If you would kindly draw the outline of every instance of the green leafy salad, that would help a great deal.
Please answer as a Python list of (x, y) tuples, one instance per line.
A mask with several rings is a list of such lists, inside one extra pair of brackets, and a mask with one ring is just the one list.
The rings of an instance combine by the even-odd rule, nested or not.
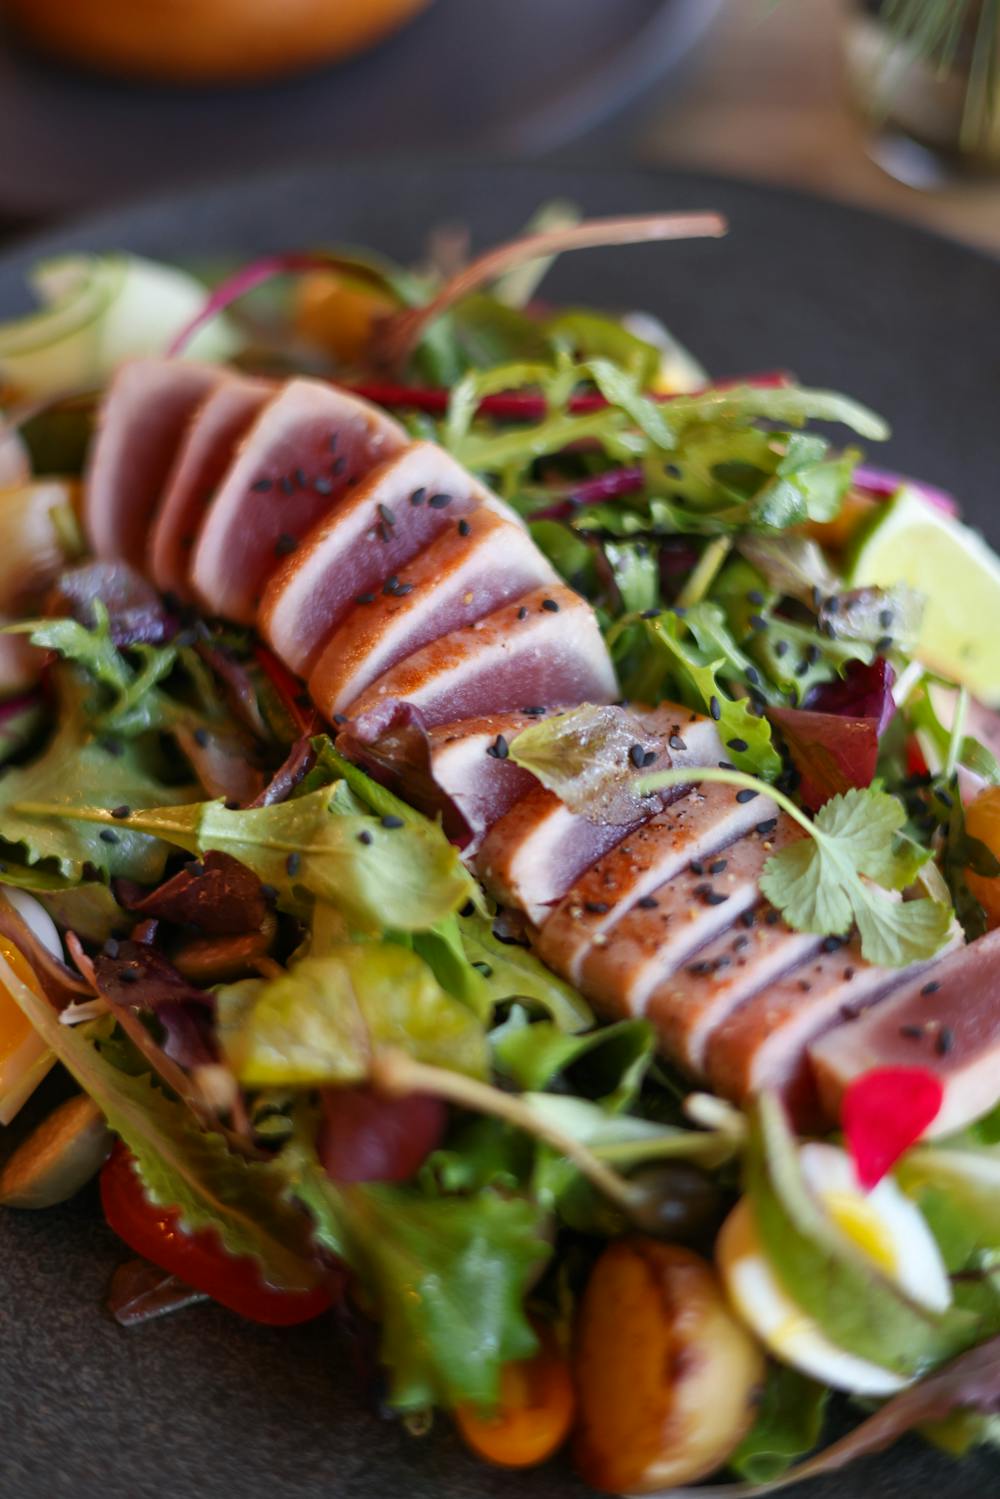
[[(723, 232), (712, 215), (581, 223), (567, 205), (549, 205), (514, 245), (446, 269), (443, 241), (415, 271), (355, 249), (304, 253), (198, 274), (123, 255), (67, 258), (38, 267), (39, 312), (0, 328), (0, 694), (0, 1203), (12, 1212), (55, 1205), (98, 1177), (103, 1215), (126, 1247), (108, 1301), (123, 1328), (212, 1298), (240, 1316), (279, 1327), (324, 1318), (335, 1362), (348, 1320), (384, 1379), (386, 1407), (419, 1436), (439, 1411), (484, 1460), (518, 1468), (546, 1461), (568, 1443), (581, 1478), (606, 1493), (668, 1492), (726, 1469), (740, 1495), (831, 1470), (914, 1429), (953, 1456), (997, 1439), (1000, 1379), (1000, 1079), (988, 1047), (1000, 1045), (1000, 645), (1000, 562), (939, 489), (869, 466), (887, 423), (860, 403), (772, 371), (712, 379), (649, 312), (551, 305), (543, 278), (554, 255), (580, 247)], [(170, 407), (129, 395), (129, 379), (198, 380), (219, 430), (183, 451), (209, 492), (189, 502), (195, 530), (281, 395), (300, 383), (347, 393), (392, 419), (390, 449), (436, 443), (534, 544), (537, 570), (585, 601), (620, 698), (528, 700), (455, 714), (483, 736), (477, 763), (553, 820), (555, 916), (596, 922), (585, 959), (558, 959), (547, 915), (512, 897), (480, 856), (513, 799), (477, 829), (435, 771), (444, 740), (418, 689), (391, 722), (329, 710), (259, 628), (155, 582), (134, 546), (94, 540), (101, 443), (120, 429), (129, 516), (183, 490), (185, 470), (155, 457)], [(348, 506), (368, 481), (334, 431), (318, 479), (295, 447), (246, 489), (265, 508), (314, 490)], [(577, 885), (655, 826), (671, 864), (616, 916), (617, 886)], [(379, 590), (353, 584), (355, 613), (381, 598), (409, 606), (406, 557)], [(832, 1077), (855, 1021), (870, 1050), (829, 1104)], [(705, 852), (691, 809), (744, 820)], [(403, 511), (380, 498), (371, 545), (396, 546)], [(636, 999), (623, 980), (631, 944), (658, 973)], [(267, 557), (293, 577), (304, 543), (284, 529)], [(821, 1445), (833, 1391), (854, 1418), (848, 1435)], [(721, 1014), (756, 942), (760, 980)], [(558, 878), (578, 834), (592, 851), (573, 878)], [(419, 488), (407, 502), (427, 516), (453, 497)], [(449, 536), (467, 537), (476, 509), (456, 512)], [(675, 1038), (699, 1005), (698, 1046)], [(435, 640), (414, 612), (421, 663)], [(779, 1080), (765, 1042), (790, 1059)], [(696, 731), (716, 748), (684, 756)]]

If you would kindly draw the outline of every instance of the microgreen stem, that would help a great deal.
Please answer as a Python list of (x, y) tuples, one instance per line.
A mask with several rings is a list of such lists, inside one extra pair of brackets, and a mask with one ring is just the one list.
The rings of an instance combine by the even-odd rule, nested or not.
[(659, 772), (639, 779), (635, 784), (636, 794), (641, 796), (666, 787), (685, 785), (695, 782), (708, 782), (726, 784), (763, 794), (791, 817), (812, 836), (822, 842), (824, 835), (814, 822), (783, 793), (760, 779), (738, 771), (730, 771), (713, 768), (686, 767), (682, 769)]
[(402, 1096), (412, 1093), (427, 1093), (469, 1109), (501, 1119), (541, 1140), (568, 1158), (586, 1178), (611, 1201), (631, 1218), (639, 1204), (638, 1195), (625, 1178), (601, 1162), (590, 1149), (543, 1118), (519, 1097), (460, 1073), (418, 1062), (400, 1050), (388, 1049), (375, 1054), (371, 1068), (371, 1080), (376, 1089), (391, 1096)]
[(676, 601), (677, 607), (690, 608), (701, 602), (707, 593), (732, 548), (733, 540), (731, 536), (718, 536), (707, 545), (698, 562), (678, 596)]
[(969, 705), (969, 692), (965, 686), (960, 686), (958, 693), (943, 772), (945, 779), (949, 781), (955, 773), (961, 756)]

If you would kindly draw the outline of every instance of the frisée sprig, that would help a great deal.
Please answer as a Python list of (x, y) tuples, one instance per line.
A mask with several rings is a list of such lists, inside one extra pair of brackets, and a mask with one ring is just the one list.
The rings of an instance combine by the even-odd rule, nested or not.
[(809, 834), (768, 859), (760, 880), (760, 890), (793, 929), (842, 938), (857, 924), (863, 958), (877, 966), (895, 968), (931, 958), (945, 945), (953, 926), (954, 912), (949, 904), (925, 897), (903, 902), (895, 897), (916, 879), (929, 854), (899, 835), (906, 821), (904, 808), (892, 795), (874, 788), (854, 788), (829, 800), (812, 819), (774, 787), (741, 772), (710, 768), (686, 768), (649, 775), (636, 785), (639, 794), (691, 782), (716, 782), (765, 795)]

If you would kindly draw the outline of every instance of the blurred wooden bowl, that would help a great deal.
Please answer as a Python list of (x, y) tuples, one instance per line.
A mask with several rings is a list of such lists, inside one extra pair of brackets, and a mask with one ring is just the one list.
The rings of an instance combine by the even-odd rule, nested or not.
[(8, 12), (27, 36), (49, 50), (105, 71), (163, 81), (207, 82), (271, 77), (346, 57), (369, 47), (425, 8), (431, 0), (4, 0)]

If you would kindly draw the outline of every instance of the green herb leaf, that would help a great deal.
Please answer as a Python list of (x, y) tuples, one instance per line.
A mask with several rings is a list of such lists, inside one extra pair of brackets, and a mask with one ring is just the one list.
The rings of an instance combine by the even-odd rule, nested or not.
[(769, 1367), (763, 1395), (753, 1427), (729, 1459), (728, 1466), (747, 1481), (756, 1484), (770, 1482), (781, 1476), (792, 1463), (812, 1450), (820, 1439), (829, 1390), (787, 1366), (772, 1362)]
[(321, 957), (305, 959), (258, 990), (237, 1036), (226, 1044), (242, 1082), (249, 1087), (347, 1085), (367, 1080), (374, 1054), (382, 1047), (399, 1048), (420, 1061), (484, 1078), (488, 1070), (484, 1028), (467, 1007), (441, 989), (427, 965), (414, 953), (394, 943), (344, 944)]
[(22, 983), (0, 954), (0, 980), (49, 1047), (99, 1107), (111, 1127), (131, 1151), (148, 1198), (158, 1205), (177, 1209), (185, 1231), (214, 1230), (229, 1253), (255, 1259), (267, 1284), (286, 1290), (308, 1289), (320, 1280), (320, 1271), (312, 1258), (307, 1221), (285, 1202), (283, 1178), (270, 1165), (248, 1161), (231, 1151), (222, 1134), (200, 1126), (183, 1105), (168, 1098), (145, 1076), (119, 1071), (103, 1053), (92, 1026), (62, 1026), (53, 1008)]
[(561, 1030), (572, 1033), (587, 1029), (595, 1023), (592, 1011), (580, 994), (541, 963), (528, 948), (502, 942), (494, 935), (491, 921), (478, 913), (458, 917), (460, 937), (466, 956), (479, 972), (494, 1003), (517, 999), (539, 1007), (550, 1016)]
[(654, 1053), (655, 1035), (650, 1024), (640, 1020), (623, 1021), (580, 1035), (570, 1035), (548, 1020), (531, 1024), (525, 1011), (516, 1005), (507, 1021), (490, 1034), (490, 1045), (497, 1067), (523, 1091), (536, 1092), (548, 1087), (556, 1077), (569, 1073), (571, 1092), (599, 1101), (608, 1111), (617, 1112), (634, 1103)]

